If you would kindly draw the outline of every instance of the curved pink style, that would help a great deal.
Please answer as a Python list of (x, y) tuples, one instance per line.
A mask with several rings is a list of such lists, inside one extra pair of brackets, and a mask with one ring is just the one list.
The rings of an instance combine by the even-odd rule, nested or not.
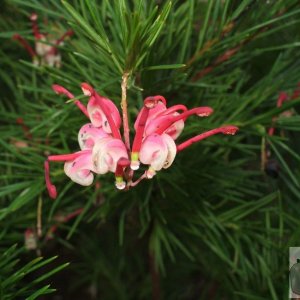
[(50, 173), (49, 162), (47, 159), (44, 163), (45, 180), (47, 189), (49, 194), (50, 198), (55, 199), (57, 196), (57, 192), (56, 188), (52, 183), (50, 177)]
[(49, 162), (52, 161), (61, 161), (61, 162), (74, 160), (83, 155), (90, 154), (91, 154), (91, 150), (84, 150), (86, 151), (82, 151), (70, 154), (56, 155), (50, 155), (44, 163), (45, 180), (47, 189), (50, 197), (54, 200), (57, 196), (57, 193), (56, 188), (52, 183), (50, 177), (50, 169)]
[(110, 137), (106, 137), (97, 141), (94, 146), (92, 152), (92, 159), (95, 169), (98, 174), (105, 174), (109, 171), (115, 173), (118, 161), (122, 158), (128, 159), (128, 154), (125, 145), (122, 140)]
[[(147, 122), (149, 122), (155, 118), (158, 114), (164, 112), (166, 110), (166, 106), (162, 102), (158, 102), (157, 105), (150, 110), (149, 113), (147, 120)], [(136, 120), (134, 124), (134, 128), (137, 132), (139, 122), (142, 115), (142, 109), (137, 116)]]
[(30, 17), (30, 18), (32, 25), (32, 31), (35, 38), (37, 40), (45, 36), (39, 32), (39, 28), (37, 23), (38, 15), (36, 13), (32, 13)]
[(161, 122), (157, 124), (155, 124), (156, 126), (155, 132), (159, 134), (161, 134), (176, 122), (180, 120), (184, 120), (185, 121), (189, 116), (193, 115), (197, 115), (201, 117), (206, 117), (213, 113), (213, 109), (209, 107), (198, 107), (190, 110), (188, 110), (181, 114), (174, 116), (175, 115), (168, 116)]
[[(62, 94), (66, 96), (70, 99), (74, 99), (74, 95), (69, 91), (65, 88), (59, 85), (53, 83), (52, 88), (56, 94)], [(74, 103), (89, 119), (89, 113), (88, 115), (87, 109), (79, 100), (75, 100)]]
[(56, 94), (61, 94), (66, 95), (69, 99), (73, 99), (74, 97), (74, 95), (69, 91), (65, 88), (64, 87), (57, 84), (53, 84), (52, 87), (52, 88)]
[(23, 37), (18, 34), (14, 34), (12, 38), (15, 40), (19, 41), (19, 42), (27, 51), (32, 58), (33, 60), (36, 55), (36, 53), (29, 44)]
[[(176, 116), (177, 116), (181, 115), (180, 114), (176, 112), (170, 115), (159, 115), (154, 119), (148, 123), (146, 127), (145, 134), (146, 136), (155, 133), (157, 129), (162, 124)], [(178, 138), (184, 128), (184, 120), (180, 119), (169, 126), (164, 132), (171, 136), (174, 140)]]
[(204, 133), (198, 135), (184, 142), (177, 146), (177, 152), (179, 152), (183, 150), (191, 145), (208, 137), (216, 134), (221, 133), (227, 135), (233, 135), (237, 132), (239, 128), (235, 126), (229, 125), (228, 126), (224, 126), (219, 128), (213, 129)]
[[(138, 169), (140, 164), (138, 159), (141, 146), (145, 131), (145, 128), (150, 114), (150, 117), (152, 113), (152, 119), (153, 117), (153, 112), (157, 113), (158, 111), (165, 110), (165, 106), (166, 102), (165, 98), (161, 96), (155, 96), (153, 97), (147, 97), (144, 101), (144, 106), (141, 111), (137, 119), (136, 126), (136, 134), (133, 142), (131, 156), (131, 163), (130, 165), (132, 170), (136, 170)], [(160, 105), (159, 110), (155, 110), (159, 103)]]
[[(188, 109), (183, 105), (175, 105), (171, 107), (166, 108), (165, 102), (159, 101), (155, 107), (149, 111), (149, 114), (145, 125), (144, 136), (147, 136), (154, 133), (158, 125), (165, 120), (173, 116), (179, 115), (179, 111), (185, 112)], [(175, 140), (181, 133), (184, 127), (184, 120), (179, 120), (172, 125), (164, 132), (171, 136)], [(141, 110), (134, 125), (136, 132), (138, 132), (138, 128), (140, 120), (142, 116), (142, 110)], [(151, 100), (151, 96), (145, 99), (145, 101), (150, 98)]]

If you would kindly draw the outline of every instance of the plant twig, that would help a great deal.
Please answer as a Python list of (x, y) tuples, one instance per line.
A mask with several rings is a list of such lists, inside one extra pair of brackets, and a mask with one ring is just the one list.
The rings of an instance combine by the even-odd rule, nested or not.
[(160, 283), (159, 274), (155, 263), (155, 259), (154, 254), (151, 250), (149, 253), (149, 264), (151, 276), (152, 288), (152, 299), (155, 300), (159, 300), (161, 297), (160, 287)]
[(147, 178), (146, 173), (144, 173), (141, 177), (134, 182), (131, 181), (130, 184), (131, 187), (133, 187), (140, 183), (142, 180)]
[(129, 134), (130, 132), (128, 119), (127, 100), (127, 87), (129, 75), (129, 73), (125, 71), (122, 77), (122, 82), (121, 86), (122, 94), (121, 104), (123, 121), (123, 128), (124, 132), (123, 132), (125, 144), (128, 152), (130, 152), (130, 138)]
[(37, 209), (37, 235), (39, 238), (42, 237), (42, 199), (43, 198), (39, 197)]

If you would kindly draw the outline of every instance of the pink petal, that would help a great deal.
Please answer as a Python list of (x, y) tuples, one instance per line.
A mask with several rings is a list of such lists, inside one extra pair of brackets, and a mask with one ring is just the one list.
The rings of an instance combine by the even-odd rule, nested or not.
[(93, 148), (93, 153), (92, 157), (94, 165), (98, 174), (104, 174), (108, 172), (116, 172), (117, 162), (122, 158), (128, 158), (128, 154), (125, 146), (122, 140), (109, 137), (105, 137), (96, 142)]
[[(161, 123), (162, 123), (169, 118), (170, 118), (170, 115), (161, 115), (163, 116), (158, 116), (147, 124), (145, 132), (146, 137), (148, 135), (149, 135), (153, 134)], [(174, 140), (180, 135), (184, 128), (184, 122), (183, 120), (179, 120), (173, 124), (164, 132), (170, 135)], [(180, 114), (176, 112), (171, 115), (172, 116), (176, 116)]]
[[(92, 96), (89, 101), (87, 107), (88, 112), (92, 123), (95, 127), (101, 127), (108, 133), (112, 133), (111, 129), (107, 120), (107, 116), (104, 113), (101, 107), (101, 106), (97, 100), (94, 96)], [(114, 103), (110, 100), (106, 98), (99, 96), (102, 98), (103, 102), (107, 108), (117, 128), (120, 128), (121, 122), (121, 118), (118, 110)]]
[(161, 136), (165, 143), (168, 149), (168, 154), (163, 167), (164, 169), (169, 168), (172, 164), (175, 158), (177, 152), (176, 145), (172, 137), (167, 134), (164, 134)]
[[(146, 125), (147, 127), (147, 123), (154, 119), (156, 116), (166, 110), (166, 106), (161, 102), (158, 102), (156, 106), (153, 108), (149, 110), (149, 113)], [(140, 118), (142, 114), (142, 110), (141, 110), (138, 115), (135, 122), (134, 127), (135, 130), (137, 130)]]
[(94, 177), (93, 173), (90, 171), (95, 171), (92, 161), (92, 155), (93, 154), (89, 153), (88, 154), (84, 154), (71, 161), (66, 162), (64, 166), (64, 170), (67, 176), (73, 181), (81, 185), (86, 186), (91, 185), (93, 181)]
[(101, 128), (97, 128), (92, 125), (92, 123), (88, 123), (81, 127), (78, 134), (78, 140), (81, 150), (88, 149), (92, 149), (92, 148), (97, 141), (105, 137), (108, 137), (108, 134)]
[(155, 135), (150, 135), (145, 138), (143, 142), (140, 150), (139, 157), (140, 161), (144, 164), (149, 165), (156, 171), (158, 171), (162, 169), (168, 156), (168, 147), (164, 140), (160, 135), (154, 134)]

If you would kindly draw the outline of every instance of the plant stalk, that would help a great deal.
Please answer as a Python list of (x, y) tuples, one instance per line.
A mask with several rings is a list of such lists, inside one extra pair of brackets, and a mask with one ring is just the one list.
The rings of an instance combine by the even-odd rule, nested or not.
[(127, 149), (128, 153), (130, 153), (130, 138), (129, 133), (130, 135), (129, 123), (128, 119), (127, 100), (127, 87), (129, 75), (129, 73), (125, 71), (122, 77), (122, 82), (121, 86), (122, 94), (121, 104), (123, 121), (123, 127), (124, 133), (123, 131), (125, 145)]

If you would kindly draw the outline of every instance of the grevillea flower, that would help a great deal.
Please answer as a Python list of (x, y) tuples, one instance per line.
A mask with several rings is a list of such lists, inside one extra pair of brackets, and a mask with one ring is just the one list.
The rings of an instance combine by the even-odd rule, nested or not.
[(51, 39), (48, 34), (44, 34), (40, 32), (37, 22), (38, 16), (34, 12), (30, 17), (32, 25), (32, 30), (34, 37), (35, 41), (35, 45), (34, 50), (30, 45), (21, 35), (17, 34), (13, 35), (13, 39), (17, 40), (27, 51), (32, 58), (34, 65), (47, 65), (51, 67), (55, 67), (59, 68), (61, 65), (61, 56), (58, 50), (58, 46), (61, 46), (66, 37), (73, 35), (73, 31), (70, 30), (63, 34), (60, 38), (56, 39)]
[[(145, 178), (151, 179), (159, 171), (170, 167), (178, 153), (193, 144), (215, 134), (220, 133), (228, 135), (235, 134), (238, 129), (236, 126), (229, 125), (207, 131), (178, 144), (174, 143), (183, 131), (186, 120), (191, 116), (208, 117), (214, 110), (209, 107), (198, 107), (190, 109), (181, 104), (168, 107), (165, 98), (159, 95), (145, 98), (143, 106), (137, 117), (134, 127), (136, 131), (131, 150), (126, 148), (120, 134), (121, 118), (118, 109), (111, 100), (100, 95), (88, 83), (82, 83), (81, 87), (84, 94), (89, 97), (87, 107), (78, 100), (74, 99), (74, 95), (62, 86), (52, 85), (54, 92), (67, 96), (81, 110), (84, 115), (90, 119), (90, 123), (83, 125), (79, 131), (78, 136), (79, 146), (81, 150), (72, 154), (58, 155), (50, 155), (45, 163), (45, 177), (49, 195), (53, 198), (57, 196), (56, 187), (50, 182), (49, 167), (49, 161), (60, 161), (65, 162), (64, 172), (75, 182), (82, 185), (91, 185), (94, 178), (94, 173), (102, 175), (111, 172), (115, 174), (115, 184), (118, 189), (123, 189), (133, 187)], [(149, 167), (144, 174), (133, 183), (132, 179), (135, 171), (139, 169), (141, 163)]]

